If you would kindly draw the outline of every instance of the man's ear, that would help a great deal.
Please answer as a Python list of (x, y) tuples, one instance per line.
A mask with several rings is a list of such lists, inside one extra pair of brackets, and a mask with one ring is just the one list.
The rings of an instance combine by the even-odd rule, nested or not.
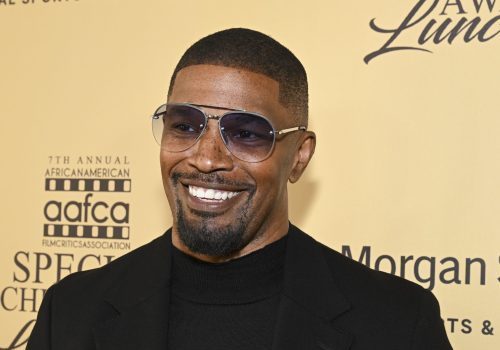
[(293, 183), (297, 182), (306, 168), (314, 153), (316, 144), (316, 136), (314, 132), (310, 131), (305, 131), (299, 140), (299, 146), (295, 154), (294, 158), (294, 162), (289, 178), (289, 182)]

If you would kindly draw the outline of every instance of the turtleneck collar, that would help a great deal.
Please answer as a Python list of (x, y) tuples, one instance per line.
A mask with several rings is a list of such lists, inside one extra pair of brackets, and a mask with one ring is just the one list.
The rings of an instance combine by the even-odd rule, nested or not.
[(270, 297), (279, 293), (282, 289), (287, 236), (288, 235), (268, 245), (261, 249), (236, 259), (221, 263), (210, 263), (199, 260), (184, 253), (172, 245), (172, 260), (171, 293), (179, 298), (198, 303), (207, 304), (239, 304), (250, 303)]

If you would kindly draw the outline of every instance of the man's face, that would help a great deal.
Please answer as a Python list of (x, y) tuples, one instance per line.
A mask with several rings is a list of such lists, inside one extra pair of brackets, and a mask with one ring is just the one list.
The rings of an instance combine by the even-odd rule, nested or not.
[[(277, 140), (273, 153), (261, 162), (251, 163), (240, 160), (232, 155), (221, 139), (216, 120), (209, 120), (206, 131), (194, 146), (183, 152), (170, 152), (165, 149), (160, 150), (161, 166), (164, 187), (174, 217), (173, 242), (180, 249), (202, 257), (228, 258), (246, 254), (271, 242), (286, 233), (288, 227), (287, 196), (286, 185), (301, 157), (299, 149), (304, 140), (304, 132), (295, 132)], [(195, 65), (179, 70), (168, 103), (189, 103), (222, 107), (220, 108), (203, 108), (207, 113), (219, 115), (227, 111), (224, 107), (256, 112), (267, 117), (276, 130), (296, 126), (291, 114), (279, 101), (279, 84), (269, 77), (244, 70), (214, 65)], [(200, 198), (199, 189), (215, 191), (221, 199)]]

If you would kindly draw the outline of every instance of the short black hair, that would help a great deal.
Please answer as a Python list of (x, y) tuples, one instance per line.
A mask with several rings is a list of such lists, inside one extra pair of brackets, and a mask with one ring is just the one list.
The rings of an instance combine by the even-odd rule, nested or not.
[(209, 64), (242, 69), (268, 76), (279, 83), (279, 101), (292, 112), (296, 120), (307, 124), (308, 112), (308, 91), (307, 74), (302, 64), (292, 52), (271, 37), (257, 31), (243, 28), (231, 28), (211, 34), (201, 39), (188, 48), (178, 63), (172, 75), (169, 88), (168, 96), (170, 96), (178, 72), (185, 67), (202, 64)]

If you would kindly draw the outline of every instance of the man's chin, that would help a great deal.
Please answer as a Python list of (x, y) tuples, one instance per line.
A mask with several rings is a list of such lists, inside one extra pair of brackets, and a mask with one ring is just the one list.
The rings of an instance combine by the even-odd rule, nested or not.
[(232, 220), (227, 221), (222, 218), (220, 213), (215, 213), (208, 211), (197, 211), (195, 212), (191, 209), (186, 212), (178, 207), (176, 218), (177, 231), (180, 239), (187, 248), (194, 253), (219, 257), (229, 256), (243, 248), (247, 243), (245, 239), (245, 233), (248, 223), (246, 210), (240, 211), (238, 217), (232, 217)]

